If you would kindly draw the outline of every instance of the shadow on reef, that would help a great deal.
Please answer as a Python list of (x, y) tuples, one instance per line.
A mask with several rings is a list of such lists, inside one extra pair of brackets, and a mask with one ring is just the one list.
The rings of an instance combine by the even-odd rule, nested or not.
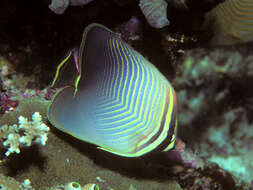
[(171, 176), (176, 175), (173, 172), (173, 163), (165, 153), (150, 153), (141, 157), (133, 158), (122, 157), (99, 149), (94, 145), (81, 141), (77, 139), (54, 128), (53, 127), (52, 132), (57, 136), (68, 143), (74, 148), (81, 152), (85, 156), (91, 159), (97, 165), (103, 168), (109, 169), (129, 177), (133, 177), (139, 179), (156, 179), (160, 181), (164, 180), (168, 180)]
[(30, 167), (36, 167), (40, 170), (42, 171), (45, 169), (44, 166), (46, 162), (46, 157), (41, 154), (39, 145), (38, 145), (35, 144), (30, 147), (28, 147), (22, 148), (22, 149), (18, 156), (15, 154), (9, 156), (7, 160), (6, 158), (3, 162), (3, 165), (2, 165), (5, 169), (4, 173), (6, 172), (7, 174), (5, 175), (9, 176), (14, 177), (26, 171), (27, 169), (28, 171)]

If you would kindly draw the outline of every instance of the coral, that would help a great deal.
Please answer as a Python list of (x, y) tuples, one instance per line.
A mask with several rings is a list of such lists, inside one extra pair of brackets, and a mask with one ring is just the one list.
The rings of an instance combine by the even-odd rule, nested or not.
[[(8, 156), (12, 153), (17, 152), (15, 153), (20, 153), (20, 151), (19, 147), (20, 143), (19, 141), (20, 135), (18, 134), (10, 134), (7, 136), (7, 140), (3, 142), (4, 147), (5, 146), (9, 146), (8, 151), (4, 154), (7, 156)], [(9, 127), (13, 127), (15, 126), (11, 126)]]
[(97, 184), (93, 184), (89, 183), (91, 184), (87, 184), (82, 187), (82, 190), (99, 190), (99, 186)]
[[(203, 152), (207, 155), (209, 160), (218, 164), (222, 168), (228, 171), (238, 178), (243, 180), (249, 183), (253, 180), (253, 168), (252, 163), (253, 153), (252, 149), (253, 139), (253, 125), (248, 122), (246, 115), (247, 115), (246, 110), (242, 107), (233, 109), (224, 113), (222, 117), (222, 121), (218, 127), (213, 127), (207, 130), (204, 138), (208, 139), (207, 140), (207, 145), (201, 145), (202, 152)], [(212, 150), (212, 154), (210, 156), (210, 150)]]
[(19, 153), (20, 151), (20, 146), (24, 145), (29, 146), (31, 146), (32, 142), (34, 142), (40, 144), (44, 146), (46, 144), (49, 127), (46, 126), (42, 121), (41, 115), (37, 112), (35, 112), (32, 116), (32, 121), (28, 121), (28, 119), (22, 116), (19, 116), (18, 121), (19, 119), (19, 125), (14, 124), (10, 126), (6, 125), (3, 125), (0, 129), (1, 136), (1, 140), (4, 141), (3, 144), (6, 147), (8, 147), (8, 151), (4, 154), (7, 156), (14, 152)]
[(23, 183), (22, 184), (24, 190), (33, 190), (32, 186), (31, 185), (31, 181), (29, 179), (25, 179)]
[(65, 185), (63, 186), (58, 186), (53, 190), (98, 190), (100, 189), (98, 185), (97, 184), (89, 183), (83, 186), (82, 186), (77, 182), (70, 182)]
[(22, 96), (27, 98), (34, 97), (40, 97), (45, 99), (46, 100), (51, 100), (51, 99), (55, 93), (56, 93), (57, 89), (48, 88), (41, 90), (37, 90), (27, 89), (22, 93), (21, 94)]
[(250, 87), (253, 76), (252, 67), (253, 69), (251, 50), (253, 43), (249, 43), (232, 47), (208, 48), (210, 49), (199, 48), (185, 52), (185, 55), (178, 61), (177, 76), (173, 83), (177, 91), (179, 106), (179, 124), (180, 126), (179, 135), (186, 144), (206, 160), (217, 163), (220, 167), (234, 175), (238, 181), (243, 181), (250, 185), (253, 174), (252, 162), (253, 154), (252, 148), (253, 140), (253, 126), (251, 117), (253, 108), (252, 101), (253, 91)]
[(89, 3), (90, 2), (94, 0), (52, 0), (51, 4), (49, 6), (50, 9), (57, 14), (63, 14), (66, 9), (69, 5), (76, 6), (84, 5)]
[(167, 2), (164, 0), (140, 0), (139, 4), (140, 8), (145, 16), (148, 22), (152, 27), (157, 28), (162, 28), (170, 24), (167, 18)]
[(24, 183), (21, 183), (17, 181), (13, 178), (11, 177), (7, 177), (2, 174), (0, 174), (0, 189), (3, 190), (34, 190), (34, 188), (32, 188), (31, 183), (29, 179), (26, 179), (22, 182)]
[(5, 112), (5, 113), (13, 111), (18, 105), (20, 103), (16, 100), (12, 100), (9, 96), (4, 93), (0, 95), (0, 107), (1, 111)]
[(80, 184), (77, 182), (71, 182), (67, 184), (66, 183), (64, 190), (81, 190), (82, 189)]
[(32, 119), (32, 117), (31, 117), (34, 112), (39, 112), (42, 116), (42, 118), (46, 120), (46, 110), (48, 103), (44, 98), (40, 98), (35, 96), (34, 97), (30, 97), (16, 96), (17, 101), (19, 101), (19, 105), (11, 112), (6, 113), (1, 116), (0, 119), (0, 126), (7, 124), (7, 125), (11, 125), (13, 124), (12, 122), (18, 119), (19, 116), (21, 115), (28, 118), (28, 119)]
[(49, 6), (50, 9), (57, 14), (63, 14), (63, 13), (69, 5), (69, 0), (52, 0), (51, 4)]
[[(195, 120), (199, 114), (205, 113), (204, 110), (209, 109), (209, 105), (215, 105), (220, 102), (225, 101), (226, 97), (231, 95), (231, 92), (237, 84), (239, 89), (247, 85), (247, 81), (253, 77), (253, 59), (249, 52), (253, 45), (252, 43), (234, 48), (229, 48), (201, 49), (203, 48), (187, 51), (181, 60), (178, 61), (177, 76), (174, 81), (177, 91), (179, 102), (180, 117), (179, 122), (182, 124), (189, 124)], [(250, 94), (245, 96), (250, 96), (251, 91), (245, 91), (245, 92)]]
[(48, 128), (42, 121), (41, 114), (40, 116), (39, 112), (35, 112), (32, 116), (32, 120), (34, 121), (28, 121), (28, 119), (22, 116), (19, 117), (19, 128), (23, 130), (24, 132), (24, 136), (20, 137), (19, 141), (22, 143), (28, 145), (26, 146), (30, 146), (32, 142), (33, 139), (35, 142), (44, 146), (46, 145), (47, 138), (47, 134), (49, 130), (49, 126)]

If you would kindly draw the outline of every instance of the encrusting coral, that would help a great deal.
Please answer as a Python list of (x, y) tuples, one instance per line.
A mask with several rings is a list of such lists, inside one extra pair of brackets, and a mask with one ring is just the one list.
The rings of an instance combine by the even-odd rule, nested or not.
[(169, 25), (169, 22), (167, 18), (167, 2), (163, 0), (140, 0), (139, 5), (140, 8), (145, 16), (147, 20), (150, 25), (151, 26), (155, 28), (162, 28), (165, 26)]
[(194, 150), (198, 150), (200, 156), (209, 161), (217, 163), (220, 167), (234, 175), (236, 178), (249, 184), (253, 183), (252, 172), (252, 156), (253, 124), (250, 115), (252, 115), (252, 98), (253, 92), (250, 87), (253, 76), (253, 61), (251, 51), (253, 43), (250, 43), (228, 47), (210, 48), (206, 49), (202, 48), (186, 51), (182, 59), (178, 60), (177, 76), (173, 84), (177, 90), (179, 102), (179, 123), (180, 127), (179, 136)]
[(76, 6), (88, 4), (90, 2), (94, 0), (52, 0), (51, 4), (49, 6), (50, 9), (57, 14), (63, 14), (65, 10), (66, 10), (69, 5)]
[(32, 121), (28, 121), (28, 119), (22, 116), (19, 116), (18, 121), (19, 125), (14, 124), (10, 126), (6, 124), (1, 127), (0, 128), (1, 139), (0, 140), (3, 141), (3, 145), (8, 148), (7, 152), (4, 154), (7, 156), (14, 152), (19, 153), (20, 151), (20, 146), (24, 145), (29, 146), (31, 146), (32, 142), (34, 142), (40, 144), (44, 146), (46, 144), (48, 132), (49, 132), (49, 127), (42, 122), (42, 120), (41, 116), (39, 112), (35, 112), (32, 116)]

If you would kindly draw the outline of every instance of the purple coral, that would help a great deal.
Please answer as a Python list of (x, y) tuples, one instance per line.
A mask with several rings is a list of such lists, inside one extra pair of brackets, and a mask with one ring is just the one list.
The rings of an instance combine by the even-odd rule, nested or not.
[(51, 100), (55, 93), (56, 93), (57, 89), (47, 88), (46, 91), (44, 98), (46, 100)]
[(6, 112), (10, 112), (14, 110), (16, 110), (14, 109), (18, 106), (19, 102), (16, 100), (11, 100), (9, 96), (3, 93), (3, 94), (0, 95), (0, 107), (2, 111)]

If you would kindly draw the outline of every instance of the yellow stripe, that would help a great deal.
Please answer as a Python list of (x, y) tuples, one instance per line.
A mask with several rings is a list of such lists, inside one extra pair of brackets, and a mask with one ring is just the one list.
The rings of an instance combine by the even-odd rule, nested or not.
[[(158, 100), (160, 103), (160, 101), (162, 102), (162, 106), (160, 110), (158, 111), (160, 111), (158, 116), (158, 120), (156, 120), (156, 122), (152, 125), (154, 125), (154, 129), (149, 132), (149, 136), (141, 141), (139, 141), (137, 146), (139, 146), (135, 148), (137, 148), (143, 145), (149, 141), (150, 141), (153, 136), (156, 135), (159, 130), (159, 128), (163, 118), (163, 114), (161, 113), (163, 113), (165, 109), (168, 109), (165, 107), (166, 103), (166, 92), (165, 87), (162, 81), (161, 91), (162, 93), (163, 91), (163, 94), (161, 93), (160, 98), (162, 98), (162, 100)], [(161, 81), (160, 82), (161, 84)]]
[[(117, 76), (115, 80), (118, 81), (119, 81), (119, 87), (117, 90), (116, 86), (117, 86), (116, 84), (113, 88), (114, 93), (113, 91), (113, 99), (116, 98), (117, 98), (117, 102), (118, 101), (120, 100), (118, 96), (117, 96), (119, 93), (122, 85), (122, 81), (124, 77), (123, 74), (124, 76), (124, 61), (120, 53), (116, 50), (119, 49), (119, 45), (116, 40), (113, 40), (114, 44), (113, 42), (113, 47), (119, 58), (119, 61), (117, 61), (118, 68), (117, 72)], [(120, 66), (121, 68), (121, 75), (119, 75), (120, 71)], [(121, 105), (122, 103), (122, 98), (120, 103)], [(116, 44), (116, 48), (115, 46)], [(120, 77), (120, 81), (119, 79)]]
[[(110, 76), (112, 80), (110, 82), (111, 86), (109, 87), (108, 92), (106, 96), (108, 97), (112, 97), (113, 91), (114, 89), (115, 91), (115, 87), (117, 83), (116, 82), (114, 87), (113, 84), (113, 80), (117, 81), (117, 80), (119, 77), (119, 59), (115, 49), (114, 41), (111, 41), (110, 45), (111, 51), (112, 53), (113, 51), (112, 57), (113, 55), (112, 60), (116, 59), (116, 62), (112, 62), (113, 64), (117, 64), (117, 72), (116, 70), (116, 66), (113, 66), (113, 72), (112, 76)], [(116, 75), (116, 79), (115, 77)]]
[[(169, 124), (171, 120), (171, 118), (166, 117), (166, 119), (167, 119), (163, 128), (163, 131), (162, 132), (156, 140), (152, 143), (139, 151), (135, 154), (140, 155), (141, 155), (151, 151), (163, 142), (167, 136), (167, 132), (168, 132), (169, 127), (168, 123)], [(169, 114), (170, 116), (173, 109), (173, 96), (172, 89), (170, 89), (170, 93), (169, 108), (168, 110), (167, 117)]]
[(54, 86), (58, 78), (59, 74), (60, 71), (63, 65), (65, 64), (72, 54), (72, 51), (69, 52), (69, 53), (57, 67), (56, 73), (52, 83), (51, 86), (52, 88)]
[[(127, 97), (126, 95), (125, 97), (126, 91), (126, 85), (129, 75), (129, 62), (124, 50), (124, 49), (121, 48), (124, 47), (122, 43), (119, 40), (119, 49), (120, 47), (122, 51), (126, 61), (126, 63), (124, 63), (124, 60), (121, 55), (122, 61), (122, 65), (126, 64), (127, 67), (126, 68), (127, 73), (126, 75), (127, 77), (125, 79), (122, 92), (122, 98), (120, 104), (114, 105), (107, 108), (109, 110), (113, 108), (119, 107), (123, 105), (125, 100), (125, 102), (126, 102), (124, 107), (120, 109), (112, 111), (108, 111), (106, 112), (106, 109), (103, 109), (104, 113), (100, 115), (108, 115), (119, 112), (120, 111), (126, 109), (127, 105), (128, 105), (129, 97), (129, 93), (131, 90), (131, 81), (133, 81), (133, 74), (131, 74), (131, 77), (129, 86), (129, 90), (127, 92)], [(119, 117), (126, 114), (126, 112), (122, 113), (124, 114), (119, 114), (111, 117), (107, 117), (101, 120), (111, 119)], [(123, 79), (124, 72), (124, 68), (122, 68), (122, 77)], [(131, 63), (133, 67), (133, 63), (131, 61)], [(122, 84), (122, 80), (120, 83)], [(126, 99), (124, 98), (126, 97)], [(121, 86), (120, 87), (121, 89)]]
[[(134, 113), (139, 116), (134, 120), (128, 123), (128, 125), (131, 125), (131, 123), (136, 123), (142, 120), (142, 122), (134, 126), (136, 127), (127, 128), (123, 131), (115, 133), (112, 134), (115, 135), (119, 135), (130, 132), (134, 130), (143, 124), (148, 118), (146, 118), (146, 113), (148, 109), (146, 109), (145, 113), (142, 115), (144, 108), (144, 103), (145, 103), (149, 104), (148, 100), (147, 102), (144, 101), (145, 97), (147, 94), (147, 88), (150, 83), (145, 83), (144, 91), (143, 95), (141, 99), (140, 111), (137, 114), (138, 106), (135, 106), (134, 107), (135, 112)], [(146, 81), (148, 81), (150, 77), (149, 73), (146, 68), (143, 68), (143, 70), (146, 70), (147, 74), (147, 76), (146, 76), (148, 80)], [(137, 134), (127, 135), (128, 138)], [(120, 140), (127, 138), (125, 137), (122, 137), (120, 138), (117, 139)], [(139, 104), (140, 100), (137, 100), (137, 103), (134, 105)], [(144, 130), (147, 127), (143, 127)], [(151, 94), (151, 92), (149, 96), (150, 98)], [(141, 97), (139, 94), (138, 97)], [(149, 106), (147, 105), (146, 105), (147, 107)], [(121, 126), (120, 128), (122, 128)], [(117, 129), (119, 129), (118, 127)]]
[[(135, 107), (134, 98), (131, 99), (130, 107), (128, 112), (124, 112), (123, 114), (116, 115), (117, 116), (108, 117), (100, 119), (98, 120), (101, 121), (102, 121), (113, 118), (114, 117), (119, 117), (123, 115), (126, 115), (132, 112), (132, 110), (136, 110), (133, 108)], [(102, 125), (109, 125), (121, 122), (128, 119), (132, 118), (136, 116), (136, 111), (133, 112), (135, 113), (131, 115), (131, 116), (124, 119), (118, 121), (112, 122), (103, 123)], [(140, 76), (139, 64), (135, 63), (137, 70), (137, 75), (135, 80), (138, 81), (140, 77), (139, 74)], [(135, 84), (132, 97), (135, 97), (135, 94), (138, 93), (136, 89), (137, 88)], [(141, 89), (143, 85), (143, 81), (144, 77), (141, 77), (140, 88)], [(98, 114), (101, 115), (105, 115), (110, 113), (114, 113), (116, 111), (110, 111), (112, 112), (107, 112), (103, 114)], [(115, 127), (118, 129), (122, 128), (126, 125), (121, 125), (121, 127)], [(137, 98), (136, 102), (138, 102), (140, 97), (138, 95)], [(129, 90), (131, 91), (131, 89), (132, 83), (129, 84), (130, 88)], [(126, 102), (126, 106), (128, 103), (129, 102)], [(120, 110), (116, 110), (117, 112)], [(116, 128), (112, 128), (110, 129), (114, 129)], [(134, 72), (135, 71), (131, 72), (134, 73)], [(125, 105), (124, 109), (126, 107)], [(110, 106), (109, 110), (111, 108)], [(124, 94), (123, 97), (124, 99)], [(134, 70), (134, 67), (133, 68)]]
[[(100, 111), (98, 112), (103, 112), (99, 114), (96, 115), (102, 115), (107, 114), (106, 110), (111, 109), (111, 105), (113, 105), (117, 102), (119, 101), (122, 103), (117, 95), (116, 90), (118, 90), (118, 94), (121, 87), (123, 78), (124, 64), (123, 66), (121, 75), (119, 75), (120, 71), (119, 73), (120, 65), (118, 56), (117, 51), (112, 51), (115, 50), (116, 50), (115, 45), (114, 45), (116, 41), (117, 40), (111, 39), (112, 43), (111, 47), (114, 47), (110, 50), (115, 53), (114, 54), (117, 60), (116, 63), (118, 66), (117, 72), (116, 72), (115, 71), (115, 65), (114, 67), (113, 76), (110, 76), (111, 80), (110, 84), (111, 84), (109, 89), (110, 89), (107, 94), (109, 95), (105, 95), (109, 98), (106, 100), (112, 100), (114, 101), (109, 101), (106, 103), (103, 102), (105, 101), (104, 99), (102, 103), (99, 104), (101, 105), (96, 108)], [(120, 85), (118, 89), (116, 89), (117, 83), (117, 81), (113, 87), (113, 80), (118, 81), (119, 81), (119, 85)], [(116, 46), (118, 47), (118, 45), (116, 42)], [(116, 77), (115, 79), (115, 73), (116, 73)], [(114, 57), (111, 59), (114, 60)], [(122, 59), (121, 57), (121, 60), (123, 63)], [(114, 63), (114, 61), (111, 62)], [(121, 78), (120, 80), (118, 79)], [(115, 98), (116, 96), (116, 100)], [(118, 106), (117, 104), (116, 106)]]
[[(122, 137), (117, 139), (113, 139), (112, 141), (124, 140), (124, 139), (128, 138), (129, 140), (134, 137), (137, 137), (139, 141), (139, 139), (140, 135), (147, 134), (156, 129), (157, 125), (153, 122), (156, 117), (153, 113), (155, 111), (151, 111), (147, 109), (146, 109), (144, 114), (142, 115), (138, 114), (141, 116), (138, 118), (139, 119), (134, 121), (138, 122), (140, 120), (139, 118), (142, 117), (142, 122), (138, 124), (134, 127), (128, 130), (123, 131), (115, 134), (120, 134), (134, 130), (144, 124), (147, 120), (151, 120), (148, 126), (145, 126), (141, 128), (135, 132), (130, 135)], [(151, 74), (151, 76), (149, 74), (147, 70), (148, 76), (146, 77), (150, 78), (151, 77), (152, 82), (151, 81), (151, 87), (147, 102), (145, 102), (145, 103), (150, 104), (156, 104), (157, 102), (152, 101), (151, 98), (151, 93), (154, 87), (154, 74), (151, 68), (147, 68), (150, 70)], [(140, 113), (142, 113), (143, 109), (144, 109), (144, 101), (142, 101), (142, 107)], [(159, 79), (158, 78), (156, 84), (158, 90), (159, 86)], [(146, 94), (147, 87), (150, 83), (148, 84), (146, 84), (146, 88), (144, 94), (145, 97), (147, 93)], [(158, 111), (156, 114), (160, 115), (159, 110), (156, 111)], [(148, 106), (150, 105), (145, 105), (146, 108), (150, 107)], [(151, 118), (151, 114), (153, 115)], [(137, 140), (136, 138), (135, 141)], [(155, 91), (154, 93), (156, 93)], [(134, 141), (133, 139), (132, 141)]]
[[(133, 112), (133, 114), (132, 115), (121, 120), (120, 120), (113, 122), (106, 123), (105, 125), (110, 125), (124, 121), (132, 118), (136, 116), (137, 114), (136, 110), (137, 110), (135, 105), (134, 98), (131, 99), (130, 107), (128, 112), (125, 112), (122, 114), (116, 116), (118, 117), (122, 115), (125, 115), (130, 113)], [(112, 127), (104, 129), (105, 130), (109, 130), (120, 129), (124, 128), (128, 125), (130, 125), (138, 121), (140, 117), (139, 117), (136, 119), (131, 121), (126, 124), (115, 127), (112, 128)], [(137, 77), (136, 80), (137, 82), (139, 79), (139, 74), (140, 72), (139, 67), (140, 65), (143, 69), (144, 71), (144, 68), (142, 64), (138, 64), (142, 62), (135, 63), (137, 64), (135, 64), (138, 71)], [(142, 75), (140, 85), (140, 89), (144, 88), (143, 87), (144, 81), (143, 72)], [(139, 89), (136, 90), (136, 85), (134, 85), (134, 92), (132, 97), (135, 97), (135, 93), (138, 93), (139, 95)], [(136, 102), (138, 102), (140, 101), (140, 97), (138, 94)], [(126, 49), (125, 49), (126, 51), (128, 50)], [(132, 84), (129, 85), (132, 86)], [(116, 133), (115, 135), (117, 135)]]
[[(155, 85), (154, 84), (154, 76), (152, 70), (150, 70), (151, 74), (151, 83), (150, 92), (148, 96), (147, 102), (144, 102), (148, 104), (149, 105), (145, 105), (146, 108), (144, 113), (143, 115), (142, 122), (136, 125), (134, 129), (135, 129), (144, 124), (147, 120), (151, 120), (151, 121), (147, 123), (150, 123), (151, 125), (150, 126), (146, 126), (141, 128), (134, 133), (133, 133), (130, 135), (128, 135), (129, 140), (130, 139), (143, 133), (146, 131), (153, 130), (153, 127), (151, 127), (155, 125), (152, 125), (154, 118), (154, 114), (152, 118), (151, 115), (152, 114), (154, 113), (148, 109), (150, 103), (151, 104), (153, 105), (155, 102), (151, 100), (151, 93)], [(142, 103), (142, 109), (143, 111), (143, 108), (144, 100)], [(146, 96), (146, 92), (145, 91), (144, 96)], [(147, 77), (149, 78), (149, 74)], [(152, 110), (152, 105), (151, 108)], [(122, 139), (124, 138), (119, 138)], [(142, 113), (142, 111), (140, 112)], [(127, 138), (126, 136), (125, 138)]]

